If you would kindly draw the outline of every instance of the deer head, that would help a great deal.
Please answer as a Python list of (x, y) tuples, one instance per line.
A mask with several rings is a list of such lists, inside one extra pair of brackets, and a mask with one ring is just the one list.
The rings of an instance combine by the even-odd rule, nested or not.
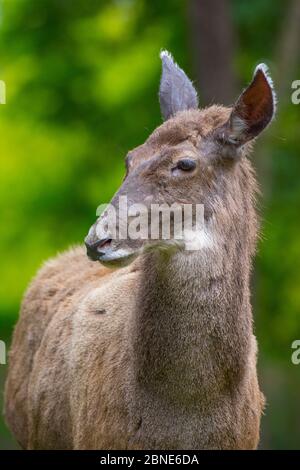
[[(251, 172), (247, 159), (252, 147), (251, 143), (272, 120), (275, 112), (276, 101), (272, 83), (265, 65), (261, 64), (256, 67), (251, 83), (242, 93), (232, 108), (215, 105), (199, 110), (197, 94), (190, 80), (174, 61), (168, 52), (164, 51), (161, 54), (162, 64), (162, 74), (159, 95), (162, 116), (165, 122), (155, 130), (143, 144), (130, 151), (126, 157), (126, 174), (122, 184), (110, 203), (110, 207), (115, 209), (113, 220), (116, 230), (108, 229), (112, 217), (107, 209), (91, 228), (85, 240), (89, 257), (111, 266), (122, 266), (129, 263), (140, 253), (145, 250), (164, 250), (172, 252), (185, 249), (188, 245), (188, 235), (184, 232), (180, 242), (172, 235), (167, 239), (163, 237), (161, 224), (155, 241), (149, 235), (151, 231), (150, 208), (163, 205), (168, 208), (175, 203), (181, 207), (186, 204), (203, 204), (205, 225), (198, 238), (198, 250), (208, 246), (217, 234), (227, 233), (243, 219), (247, 225), (247, 210), (249, 198), (251, 199)], [(126, 231), (130, 223), (138, 225), (134, 219), (138, 215), (141, 204), (148, 212), (143, 219), (148, 222), (147, 236), (118, 236), (121, 224)], [(126, 209), (121, 211), (121, 202), (126, 200)], [(195, 213), (191, 218), (194, 224)]]

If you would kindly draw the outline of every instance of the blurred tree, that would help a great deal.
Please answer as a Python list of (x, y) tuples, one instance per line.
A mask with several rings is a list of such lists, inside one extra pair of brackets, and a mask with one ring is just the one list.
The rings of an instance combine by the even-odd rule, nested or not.
[(290, 102), (290, 85), (294, 78), (299, 60), (300, 28), (300, 2), (297, 0), (292, 0), (288, 5), (282, 24), (281, 30), (279, 36), (278, 45), (276, 55), (278, 83), (277, 90), (281, 102), (285, 103)]
[(233, 62), (235, 54), (234, 45), (234, 32), (231, 9), (232, 7), (230, 0), (189, 0), (189, 18), (191, 26), (191, 46), (193, 53), (199, 87), (199, 91), (202, 105), (207, 105), (213, 103), (231, 104), (236, 94), (236, 79), (234, 71)]

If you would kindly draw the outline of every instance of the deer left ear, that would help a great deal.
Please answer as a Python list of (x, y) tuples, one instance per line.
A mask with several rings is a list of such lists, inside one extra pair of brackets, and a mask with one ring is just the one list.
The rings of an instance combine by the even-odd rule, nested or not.
[(198, 100), (197, 93), (192, 83), (184, 72), (174, 61), (171, 55), (168, 51), (162, 51), (160, 55), (162, 62), (162, 75), (160, 85), (159, 98), (162, 116), (166, 120), (175, 115), (179, 111), (198, 108)]
[(240, 146), (258, 136), (272, 120), (275, 114), (276, 108), (276, 95), (273, 86), (272, 80), (268, 73), (268, 67), (264, 64), (260, 64), (255, 68), (253, 79), (249, 86), (242, 93), (233, 107), (230, 117), (222, 131), (222, 140), (226, 141), (230, 144)]

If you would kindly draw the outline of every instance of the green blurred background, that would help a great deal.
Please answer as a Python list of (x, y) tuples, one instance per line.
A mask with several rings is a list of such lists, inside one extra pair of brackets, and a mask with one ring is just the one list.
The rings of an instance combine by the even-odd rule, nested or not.
[[(128, 149), (140, 144), (161, 121), (157, 95), (160, 72), (159, 50), (168, 48), (197, 85), (202, 106), (215, 101), (230, 104), (250, 79), (255, 65), (263, 60), (269, 64), (279, 96), (278, 115), (276, 121), (260, 140), (253, 157), (263, 191), (260, 203), (263, 229), (253, 276), (253, 300), (256, 328), (260, 348), (259, 361), (260, 380), (268, 401), (262, 424), (261, 448), (300, 448), (300, 367), (291, 363), (291, 341), (300, 338), (300, 240), (299, 231), (300, 185), (300, 107), (291, 103), (291, 82), (300, 78), (300, 0), (262, 0), (114, 0), (0, 0), (0, 79), (6, 82), (6, 105), (0, 105), (0, 194), (1, 220), (0, 243), (1, 251), (0, 274), (0, 338), (9, 344), (13, 326), (16, 321), (21, 298), (28, 283), (43, 261), (72, 244), (81, 243), (94, 218), (97, 205), (108, 201), (119, 185), (124, 171), (124, 157)], [(0, 417), (0, 449), (10, 449), (18, 447)], [(6, 366), (0, 364), (0, 390), (2, 398)]]

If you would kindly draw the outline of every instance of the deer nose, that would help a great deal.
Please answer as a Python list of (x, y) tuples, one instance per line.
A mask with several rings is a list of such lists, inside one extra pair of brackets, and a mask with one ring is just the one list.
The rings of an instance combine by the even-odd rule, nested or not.
[[(90, 259), (94, 261), (98, 260), (101, 255), (105, 254), (105, 252), (104, 248), (107, 247), (111, 244), (112, 239), (108, 237), (106, 237), (106, 238), (91, 242), (89, 242), (86, 238), (85, 242), (85, 245), (87, 249), (87, 255)], [(102, 248), (103, 250), (100, 249)]]

